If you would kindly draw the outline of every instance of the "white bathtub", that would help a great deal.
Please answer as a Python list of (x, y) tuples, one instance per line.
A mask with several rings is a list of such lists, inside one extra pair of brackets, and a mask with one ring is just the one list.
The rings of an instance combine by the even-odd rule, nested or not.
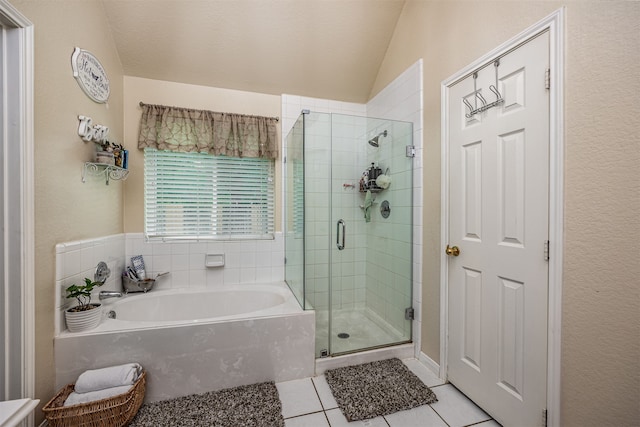
[[(230, 286), (222, 286), (218, 288), (176, 289), (129, 294), (122, 297), (102, 300), (104, 319), (97, 328), (80, 334), (86, 335), (106, 332), (193, 324), (221, 322), (233, 319), (262, 317), (294, 314), (301, 311), (298, 303), (286, 284), (282, 282), (263, 284), (246, 284)], [(115, 312), (116, 320), (106, 317), (110, 311)], [(78, 335), (64, 331), (61, 336)]]
[(315, 320), (313, 312), (302, 310), (285, 283), (245, 284), (214, 289), (176, 289), (129, 295), (120, 299), (104, 300), (104, 312), (115, 311), (116, 319), (105, 318), (95, 330), (79, 333), (62, 332), (55, 340), (56, 387), (59, 388), (74, 381), (84, 370), (131, 362), (141, 363), (148, 373), (146, 401), (148, 402), (270, 380), (284, 381), (312, 376), (314, 371), (314, 348)]

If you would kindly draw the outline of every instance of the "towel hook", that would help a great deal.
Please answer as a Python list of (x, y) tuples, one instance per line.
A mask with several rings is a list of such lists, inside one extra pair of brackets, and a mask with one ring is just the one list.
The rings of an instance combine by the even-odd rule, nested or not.
[(462, 100), (465, 105), (470, 109), (469, 113), (465, 114), (465, 117), (469, 118), (473, 117), (473, 114), (474, 108), (469, 101), (465, 98), (462, 99)]
[(486, 100), (477, 89), (477, 83), (478, 73), (474, 72), (473, 76), (474, 80), (474, 84), (475, 104), (476, 110), (478, 109), (477, 102), (479, 98), (482, 103), (482, 107), (486, 106), (487, 103)]
[(479, 108), (482, 109), (487, 105), (487, 101), (486, 100), (482, 95), (480, 92), (476, 92), (476, 98), (480, 99), (481, 103), (482, 101), (482, 106)]
[(499, 79), (498, 78), (498, 68), (500, 64), (500, 60), (498, 59), (494, 61), (495, 79), (495, 85), (490, 85), (489, 88), (496, 96), (496, 102), (501, 102), (502, 100), (502, 96), (497, 88), (498, 86)]
[(477, 92), (478, 94), (477, 87), (477, 83), (478, 73), (477, 71), (473, 73), (474, 91), (474, 99), (475, 109), (476, 111), (478, 107), (477, 102)]

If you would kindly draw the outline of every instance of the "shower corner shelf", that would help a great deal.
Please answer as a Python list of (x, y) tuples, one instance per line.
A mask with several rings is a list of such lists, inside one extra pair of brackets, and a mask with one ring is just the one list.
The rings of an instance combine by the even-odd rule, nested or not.
[(83, 169), (82, 176), (82, 183), (86, 182), (86, 175), (97, 176), (104, 175), (105, 177), (106, 185), (109, 185), (109, 180), (126, 180), (129, 174), (129, 170), (117, 166), (101, 163), (85, 162)]

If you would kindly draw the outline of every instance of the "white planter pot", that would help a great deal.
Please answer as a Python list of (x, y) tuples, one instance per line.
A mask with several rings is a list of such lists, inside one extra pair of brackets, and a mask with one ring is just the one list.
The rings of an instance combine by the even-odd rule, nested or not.
[(80, 312), (65, 311), (65, 316), (67, 327), (70, 332), (79, 332), (89, 330), (97, 327), (101, 320), (102, 314), (102, 308), (101, 304), (90, 304), (95, 307), (91, 310), (79, 311)]

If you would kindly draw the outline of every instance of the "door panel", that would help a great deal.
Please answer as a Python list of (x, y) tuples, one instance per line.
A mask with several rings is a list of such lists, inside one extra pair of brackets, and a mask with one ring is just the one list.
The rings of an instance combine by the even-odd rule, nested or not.
[(464, 175), (464, 187), (463, 191), (464, 197), (464, 204), (462, 211), (465, 216), (465, 239), (469, 239), (481, 242), (482, 216), (482, 144), (480, 141), (463, 146), (464, 154), (464, 165), (462, 171)]
[(524, 130), (520, 129), (509, 134), (498, 136), (498, 158), (497, 162), (498, 170), (497, 184), (498, 190), (498, 228), (500, 232), (500, 244), (523, 248), (524, 242), (524, 212), (525, 204), (524, 169), (525, 163)]
[(500, 290), (499, 315), (500, 323), (499, 327), (498, 370), (498, 384), (516, 397), (522, 400), (521, 396), (523, 387), (524, 351), (524, 324), (523, 320), (524, 306), (524, 283), (504, 278), (498, 278)]
[[(544, 258), (544, 246), (548, 236), (548, 192), (549, 110), (548, 93), (544, 86), (544, 78), (548, 63), (548, 34), (544, 33), (500, 59), (497, 78), (494, 66), (488, 66), (478, 71), (476, 81), (472, 75), (449, 88), (449, 244), (459, 246), (460, 254), (448, 258), (448, 379), (503, 425), (528, 426), (540, 424), (542, 411), (546, 405), (546, 377), (548, 266)], [(475, 107), (479, 92), (488, 103), (497, 99), (488, 87), (495, 84), (504, 99), (504, 103), (468, 118), (464, 115), (470, 111), (463, 99)]]
[(463, 360), (471, 367), (480, 372), (482, 333), (481, 326), (481, 316), (482, 274), (480, 271), (472, 270), (468, 268), (464, 268), (465, 277), (464, 290), (464, 307), (463, 311), (464, 319), (464, 327)]

